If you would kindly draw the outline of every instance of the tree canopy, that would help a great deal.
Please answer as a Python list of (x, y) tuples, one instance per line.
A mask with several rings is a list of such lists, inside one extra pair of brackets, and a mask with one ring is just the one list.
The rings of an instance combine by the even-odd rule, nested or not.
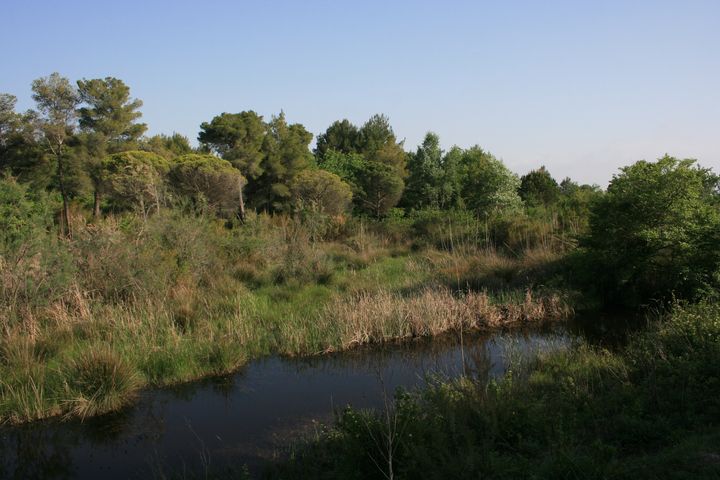
[(227, 161), (211, 155), (188, 154), (180, 157), (171, 164), (168, 175), (171, 186), (177, 194), (189, 197), (200, 210), (207, 209), (225, 216), (237, 213), (240, 209), (242, 190), (246, 183), (246, 179)]
[(199, 142), (205, 147), (231, 162), (247, 179), (256, 179), (263, 173), (264, 169), (262, 162), (265, 156), (263, 146), (268, 129), (268, 125), (263, 121), (263, 117), (252, 111), (245, 111), (235, 114), (223, 113), (215, 117), (209, 122), (203, 122), (200, 127), (201, 131), (198, 136)]
[(594, 277), (607, 297), (631, 303), (637, 303), (670, 292), (689, 298), (697, 294), (706, 286), (717, 283), (720, 270), (720, 179), (709, 170), (698, 166), (695, 160), (666, 156), (655, 162), (641, 161), (621, 169), (621, 173), (613, 177), (606, 194), (595, 203), (591, 211), (589, 232), (582, 243), (594, 257)]
[(561, 191), (557, 183), (544, 166), (539, 167), (541, 168), (532, 171), (521, 177), (520, 186), (518, 192), (523, 201), (529, 206), (535, 207), (540, 206), (548, 207), (555, 204), (559, 199)]
[(151, 152), (137, 151), (126, 151), (108, 156), (102, 163), (102, 181), (103, 189), (108, 195), (114, 207), (120, 209), (139, 209), (142, 214), (146, 215), (150, 209), (160, 210), (164, 192), (164, 177), (168, 172), (170, 165), (165, 159)]
[(79, 125), (82, 130), (103, 136), (108, 153), (112, 153), (136, 147), (136, 143), (147, 129), (147, 124), (135, 122), (143, 114), (137, 110), (142, 106), (142, 100), (130, 98), (130, 89), (123, 81), (113, 77), (108, 77), (101, 79), (81, 80), (77, 81), (79, 97), (84, 106), (78, 109)]
[(307, 209), (314, 212), (332, 215), (343, 214), (348, 208), (352, 199), (352, 188), (336, 174), (320, 169), (308, 169), (299, 173), (293, 181), (291, 188), (296, 206), (299, 210)]
[(462, 195), (465, 205), (479, 213), (488, 215), (515, 211), (519, 211), (522, 207), (522, 201), (517, 192), (520, 185), (520, 181), (516, 174), (512, 173), (502, 162), (478, 146), (474, 146), (464, 151), (461, 158), (461, 164), (463, 180)]

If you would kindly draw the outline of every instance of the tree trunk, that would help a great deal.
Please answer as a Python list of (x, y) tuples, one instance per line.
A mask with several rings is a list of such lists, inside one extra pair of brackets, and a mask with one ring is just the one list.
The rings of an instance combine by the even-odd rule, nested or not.
[(242, 182), (240, 182), (239, 187), (239, 218), (241, 222), (241, 223), (245, 223), (245, 210), (243, 194), (243, 186)]
[(93, 213), (93, 217), (97, 219), (100, 215), (100, 194), (97, 188), (94, 191), (94, 196)]
[(69, 218), (69, 204), (67, 192), (65, 186), (64, 175), (64, 171), (61, 152), (57, 156), (57, 168), (59, 187), (63, 203), (60, 221), (60, 235), (67, 238), (72, 238), (72, 233)]

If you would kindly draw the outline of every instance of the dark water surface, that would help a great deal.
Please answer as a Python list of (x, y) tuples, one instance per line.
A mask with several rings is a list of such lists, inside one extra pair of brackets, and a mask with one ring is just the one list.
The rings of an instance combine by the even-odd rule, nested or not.
[(115, 479), (164, 477), (183, 477), (188, 472), (202, 475), (207, 470), (239, 469), (245, 464), (253, 474), (259, 472), (265, 463), (282, 454), (289, 445), (318, 428), (318, 422), (331, 423), (334, 411), (350, 404), (356, 407), (380, 407), (398, 387), (411, 388), (422, 386), (431, 375), (455, 377), (464, 373), (484, 377), (501, 376), (511, 358), (537, 351), (564, 347), (580, 336), (591, 338), (599, 333), (586, 325), (597, 329), (601, 318), (549, 329), (494, 334), (490, 336), (464, 335), (462, 345), (458, 334), (379, 347), (360, 348), (349, 352), (309, 358), (289, 358), (272, 357), (252, 362), (232, 375), (195, 382), (177, 387), (143, 391), (135, 404), (121, 412), (86, 420), (62, 422), (52, 420), (21, 427), (0, 429), (0, 478), (85, 479)]

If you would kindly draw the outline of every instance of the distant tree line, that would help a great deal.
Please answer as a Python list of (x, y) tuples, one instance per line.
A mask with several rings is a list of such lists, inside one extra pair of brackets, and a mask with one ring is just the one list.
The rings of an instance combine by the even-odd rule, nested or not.
[(103, 210), (139, 208), (145, 214), (172, 199), (182, 198), (201, 208), (243, 217), (246, 208), (274, 212), (291, 212), (301, 208), (338, 215), (350, 207), (355, 213), (381, 218), (397, 206), (407, 212), (424, 209), (471, 209), (483, 215), (522, 210), (523, 205), (534, 208), (582, 202), (578, 189), (588, 195), (599, 192), (598, 187), (578, 186), (566, 179), (560, 186), (543, 167), (520, 179), (492, 155), (478, 146), (465, 149), (455, 146), (445, 153), (436, 134), (429, 132), (415, 152), (406, 152), (385, 115), (377, 114), (359, 127), (346, 120), (335, 121), (317, 139), (314, 151), (309, 150), (313, 136), (303, 125), (287, 123), (284, 112), (267, 120), (253, 111), (220, 114), (200, 125), (199, 148), (193, 148), (187, 138), (178, 134), (145, 136), (147, 125), (140, 122), (142, 101), (131, 97), (129, 87), (121, 80), (110, 77), (72, 82), (56, 73), (31, 83), (36, 109), (21, 114), (15, 111), (16, 98), (8, 94), (0, 95), (0, 168), (40, 189), (57, 191), (63, 201), (58, 224), (63, 234), (69, 234), (67, 218), (71, 199), (92, 197), (92, 215), (99, 216)]

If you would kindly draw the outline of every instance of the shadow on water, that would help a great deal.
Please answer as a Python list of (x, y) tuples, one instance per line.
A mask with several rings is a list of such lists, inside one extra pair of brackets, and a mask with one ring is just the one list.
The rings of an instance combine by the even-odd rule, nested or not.
[(44, 479), (89, 478), (113, 479), (184, 476), (186, 472), (217, 471), (247, 465), (251, 472), (256, 472), (294, 440), (313, 431), (321, 424), (331, 422), (335, 411), (349, 405), (359, 408), (377, 408), (398, 388), (410, 389), (421, 386), (431, 377), (456, 377), (464, 373), (483, 379), (503, 375), (510, 357), (561, 348), (578, 336), (594, 339), (606, 337), (611, 324), (600, 318), (577, 320), (565, 326), (484, 336), (466, 333), (461, 344), (458, 334), (373, 347), (362, 347), (346, 352), (306, 358), (271, 357), (254, 361), (232, 375), (207, 379), (175, 387), (144, 391), (134, 405), (116, 413), (81, 421), (46, 421), (20, 427), (0, 429), (0, 478), (40, 478)]

